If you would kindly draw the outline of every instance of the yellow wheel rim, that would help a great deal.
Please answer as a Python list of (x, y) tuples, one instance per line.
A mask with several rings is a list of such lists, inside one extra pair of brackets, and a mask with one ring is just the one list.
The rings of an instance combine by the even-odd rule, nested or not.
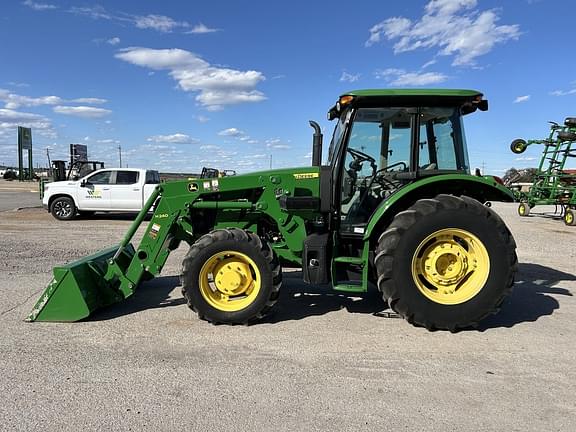
[(412, 273), (415, 284), (421, 293), (429, 299), (437, 303), (447, 305), (454, 305), (463, 303), (471, 299), (481, 291), (487, 281), (490, 269), (490, 262), (487, 250), (483, 243), (473, 234), (462, 229), (446, 228), (435, 232), (424, 239), (417, 248), (412, 260)]
[(520, 205), (518, 209), (518, 213), (522, 216), (525, 215), (526, 211), (525, 205), (521, 204)]
[(571, 225), (574, 221), (574, 216), (572, 212), (568, 211), (565, 215), (565, 220), (568, 225)]
[(211, 256), (202, 267), (199, 274), (199, 284), (201, 295), (211, 306), (221, 311), (230, 312), (240, 311), (251, 304), (257, 296), (261, 287), (261, 277), (257, 266), (252, 259), (242, 253), (234, 251), (223, 251)]
[(523, 145), (518, 143), (514, 145), (514, 150), (516, 153), (520, 153), (522, 152), (524, 147)]

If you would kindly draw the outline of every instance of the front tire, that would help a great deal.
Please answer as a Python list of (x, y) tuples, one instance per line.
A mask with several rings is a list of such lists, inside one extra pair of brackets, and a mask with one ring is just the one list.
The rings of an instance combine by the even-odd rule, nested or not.
[(488, 315), (497, 311), (506, 295), (511, 291), (517, 266), (514, 238), (496, 213), (472, 198), (439, 195), (435, 198), (419, 200), (407, 210), (397, 214), (391, 224), (379, 238), (375, 263), (378, 276), (378, 286), (384, 298), (392, 309), (414, 325), (428, 328), (455, 331), (460, 328), (473, 327)]
[(214, 323), (235, 324), (247, 324), (260, 319), (268, 313), (277, 301), (282, 281), (282, 275), (279, 260), (268, 244), (259, 238), (256, 234), (238, 229), (215, 230), (203, 236), (191, 246), (183, 262), (181, 278), (182, 292), (190, 308), (196, 312), (200, 318)]
[(74, 202), (72, 198), (65, 196), (55, 198), (50, 205), (50, 212), (56, 219), (61, 220), (70, 220), (75, 218), (77, 210)]

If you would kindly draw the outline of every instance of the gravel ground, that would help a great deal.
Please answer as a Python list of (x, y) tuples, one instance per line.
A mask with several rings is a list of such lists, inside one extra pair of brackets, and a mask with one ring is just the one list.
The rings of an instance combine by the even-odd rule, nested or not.
[(77, 323), (28, 323), (22, 322), (51, 277), (52, 267), (97, 251), (120, 240), (130, 223), (127, 217), (105, 216), (62, 223), (39, 208), (0, 212), (0, 310), (1, 430), (216, 430), (220, 431), (265, 430), (284, 431), (309, 430), (576, 431), (576, 374), (573, 366), (576, 355), (576, 278), (574, 274), (576, 229), (551, 218), (515, 216), (516, 206), (496, 203), (493, 208), (505, 219), (517, 240), (520, 265), (516, 286), (500, 313), (484, 321), (481, 329), (456, 333), (432, 332), (410, 326), (405, 321), (378, 316), (385, 306), (376, 293), (355, 297), (304, 285), (299, 271), (286, 272), (281, 299), (273, 316), (262, 323), (247, 327), (214, 326), (198, 320), (181, 299), (177, 277), (184, 249), (173, 252), (161, 277), (143, 284), (132, 299), (98, 313), (89, 321)]

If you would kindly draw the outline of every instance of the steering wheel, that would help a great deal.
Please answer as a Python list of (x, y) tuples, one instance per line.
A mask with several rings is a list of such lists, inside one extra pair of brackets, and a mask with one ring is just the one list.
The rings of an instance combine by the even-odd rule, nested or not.
[(347, 152), (351, 154), (355, 161), (360, 162), (364, 161), (368, 161), (375, 164), (376, 160), (374, 158), (367, 154), (358, 150), (351, 148), (347, 148)]

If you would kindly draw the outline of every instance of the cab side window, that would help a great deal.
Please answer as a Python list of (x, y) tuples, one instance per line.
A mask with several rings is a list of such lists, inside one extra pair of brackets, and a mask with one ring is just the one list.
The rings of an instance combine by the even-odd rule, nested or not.
[(111, 176), (112, 172), (110, 171), (104, 171), (95, 174), (87, 178), (87, 182), (96, 185), (106, 185), (111, 183)]
[(116, 176), (116, 183), (114, 184), (121, 185), (128, 185), (138, 183), (139, 173), (135, 171), (117, 171)]

